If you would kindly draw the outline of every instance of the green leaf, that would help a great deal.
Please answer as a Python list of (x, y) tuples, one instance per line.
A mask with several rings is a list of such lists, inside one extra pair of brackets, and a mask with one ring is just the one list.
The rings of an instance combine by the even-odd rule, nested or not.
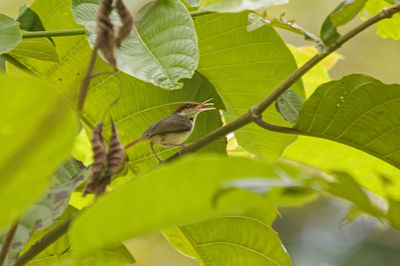
[(0, 115), (0, 145), (2, 149), (0, 155), (0, 208), (2, 212), (0, 219), (0, 230), (22, 213), (27, 207), (34, 203), (48, 185), (47, 179), (60, 162), (66, 159), (69, 155), (77, 129), (76, 118), (69, 108), (64, 98), (56, 92), (52, 86), (44, 81), (25, 76), (14, 76), (2, 74), (0, 78), (0, 83), (2, 87), (0, 91), (0, 113), (8, 115)]
[(229, 12), (240, 12), (246, 10), (256, 10), (262, 8), (266, 8), (270, 6), (275, 5), (287, 4), (290, 1), (286, 0), (255, 0), (251, 1), (241, 0), (202, 0), (200, 6), (200, 10), (209, 11), (213, 11), (222, 13)]
[(52, 179), (53, 186), (42, 196), (40, 200), (33, 205), (24, 213), (20, 219), (17, 230), (8, 253), (8, 265), (14, 263), (16, 258), (27, 240), (34, 231), (48, 227), (63, 213), (67, 206), (71, 195), (74, 189), (85, 180), (89, 173), (88, 169), (81, 169), (77, 163), (72, 159), (71, 159), (57, 169)]
[[(400, 40), (400, 14), (396, 13), (389, 19), (385, 19), (377, 23), (377, 34), (382, 37), (385, 38), (391, 38), (396, 40)], [(386, 2), (388, 1), (380, 0), (369, 0), (365, 6), (365, 10), (371, 15), (375, 15), (380, 12), (386, 7), (388, 7), (392, 5)]]
[(49, 39), (45, 38), (33, 38), (31, 39), (23, 39), (19, 44), (15, 46), (13, 50), (8, 53), (9, 55), (17, 58), (18, 60), (23, 62), (27, 57), (36, 59), (40, 60), (51, 61), (58, 61), (58, 56), (55, 48)]
[(45, 31), (45, 30), (39, 17), (31, 8), (30, 9), (26, 3), (21, 9), (17, 19), (18, 20), (20, 29), (27, 31)]
[(2, 14), (0, 14), (0, 30), (1, 34), (0, 43), (0, 54), (6, 53), (12, 50), (21, 40), (21, 33), (15, 20), (9, 17)]
[[(293, 177), (301, 177), (305, 174), (292, 167), (282, 164), (272, 166), (263, 162), (242, 158), (209, 157), (189, 156), (172, 164), (163, 165), (148, 173), (136, 178), (102, 197), (92, 206), (87, 209), (73, 221), (69, 233), (73, 252), (80, 254), (96, 249), (111, 243), (160, 229), (179, 223), (186, 222), (199, 217), (231, 209), (236, 209), (251, 205), (253, 202), (244, 201), (242, 196), (239, 200), (233, 200), (227, 196), (219, 200), (216, 207), (213, 203), (214, 196), (224, 182), (234, 179), (257, 176), (272, 179), (279, 179), (279, 175), (287, 175)], [(99, 230), (103, 234), (98, 234)]]
[(332, 173), (335, 178), (336, 178), (336, 182), (325, 182), (325, 190), (330, 193), (343, 199), (345, 199), (351, 202), (360, 210), (364, 212), (379, 218), (383, 215), (382, 211), (372, 204), (364, 190), (360, 186), (357, 182), (355, 182), (351, 175), (344, 172), (334, 171)]
[(340, 6), (339, 10), (338, 10), (330, 15), (330, 18), (335, 28), (336, 27), (341, 26), (346, 24), (352, 20), (363, 8), (364, 6), (369, 0), (346, 0), (348, 1), (344, 1), (338, 6)]
[[(215, 87), (221, 96), (228, 111), (224, 115), (228, 122), (236, 118), (245, 112), (255, 104), (258, 103), (272, 91), (296, 69), (296, 62), (283, 41), (273, 28), (266, 26), (254, 31), (247, 32), (246, 28), (248, 24), (248, 12), (237, 14), (218, 14), (204, 15), (195, 19), (195, 25), (199, 37), (200, 57), (199, 71), (205, 75)], [(295, 140), (297, 136), (292, 136), (274, 133), (263, 129), (256, 125), (251, 124), (234, 132), (239, 144), (248, 151), (260, 157), (271, 159), (277, 159), (288, 145)], [(262, 114), (269, 123), (288, 125), (272, 107)], [(302, 83), (300, 81), (291, 87), (300, 95), (304, 95)]]
[(348, 0), (342, 2), (336, 7), (334, 11), (330, 13), (323, 23), (321, 30), (321, 38), (325, 44), (329, 45), (335, 42), (341, 35), (337, 32), (337, 27), (344, 25), (351, 21), (363, 8), (367, 1), (367, 0)]
[(229, 265), (291, 265), (290, 258), (283, 247), (278, 235), (269, 225), (251, 217), (241, 216), (227, 216), (221, 217), (211, 218), (198, 222), (181, 226), (175, 229), (164, 230), (164, 233), (173, 246), (185, 254), (195, 258), (200, 261), (203, 265), (219, 265), (217, 266)]
[(399, 229), (400, 229), (400, 201), (389, 198), (389, 207), (388, 211), (386, 215), (386, 218), (390, 221), (393, 226)]
[(304, 101), (298, 94), (291, 90), (288, 90), (279, 97), (276, 102), (276, 107), (280, 115), (286, 120), (290, 122), (293, 126), (296, 125), (297, 119), (298, 119), (299, 111)]
[(310, 135), (325, 138), (343, 143), (371, 154), (399, 168), (400, 166), (400, 152), (397, 147), (400, 145), (400, 116), (397, 115), (400, 108), (400, 85), (395, 84), (391, 85), (386, 85), (374, 78), (363, 75), (354, 74), (347, 76), (340, 80), (334, 81), (321, 85), (308, 100), (304, 103), (300, 113), (296, 128)]
[[(189, 13), (183, 4), (178, 0), (159, 0), (150, 3), (140, 10), (138, 14), (135, 18), (135, 28), (127, 39), (123, 43), (120, 49), (116, 49), (115, 53), (117, 60), (117, 64), (119, 69), (144, 81), (152, 83), (163, 88), (174, 89), (182, 87), (182, 83), (178, 82), (183, 78), (191, 78), (198, 64), (198, 51), (197, 38), (192, 19)], [(89, 0), (73, 0), (73, 11), (77, 22), (85, 26), (89, 32), (89, 41), (93, 47), (95, 40), (95, 23), (98, 5)], [(116, 26), (119, 24), (119, 19), (117, 14), (113, 13), (112, 20)]]

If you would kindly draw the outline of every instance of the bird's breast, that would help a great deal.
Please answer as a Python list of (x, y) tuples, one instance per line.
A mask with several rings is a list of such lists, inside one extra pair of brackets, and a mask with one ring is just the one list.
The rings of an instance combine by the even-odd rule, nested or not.
[(192, 130), (183, 132), (175, 133), (170, 133), (163, 135), (156, 135), (151, 138), (150, 141), (157, 145), (162, 146), (166, 144), (181, 144), (189, 137), (192, 132)]

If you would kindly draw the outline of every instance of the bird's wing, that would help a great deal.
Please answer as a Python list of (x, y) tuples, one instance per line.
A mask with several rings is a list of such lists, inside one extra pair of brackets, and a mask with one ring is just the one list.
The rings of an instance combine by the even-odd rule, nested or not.
[(177, 114), (173, 114), (173, 115), (167, 117), (154, 123), (145, 131), (143, 135), (149, 138), (155, 135), (163, 135), (169, 133), (177, 133), (186, 132), (191, 130), (193, 125), (190, 119), (181, 116)]

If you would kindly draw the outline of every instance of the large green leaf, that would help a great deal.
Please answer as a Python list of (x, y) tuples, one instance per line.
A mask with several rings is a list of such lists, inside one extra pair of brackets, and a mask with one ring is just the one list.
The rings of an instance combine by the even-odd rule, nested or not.
[(0, 54), (2, 54), (8, 52), (14, 48), (21, 40), (21, 33), (16, 21), (13, 19), (5, 15), (1, 14), (0, 15), (0, 30), (1, 34), (0, 43)]
[[(377, 23), (377, 34), (382, 37), (385, 38), (392, 38), (396, 40), (400, 39), (400, 14), (396, 13), (389, 19), (385, 19)], [(369, 14), (374, 15), (380, 12), (385, 8), (392, 5), (387, 2), (388, 1), (380, 0), (369, 0), (365, 6), (365, 9)], [(394, 0), (393, 3), (391, 4), (394, 4)]]
[(5, 115), (0, 116), (0, 144), (2, 148), (0, 155), (0, 208), (2, 212), (0, 220), (0, 229), (4, 229), (4, 227), (23, 212), (27, 207), (33, 203), (48, 185), (48, 178), (62, 160), (66, 159), (70, 152), (77, 129), (76, 119), (63, 98), (47, 82), (24, 76), (11, 76), (2, 74), (0, 78), (1, 87), (0, 94), (0, 112)]
[(262, 8), (266, 8), (270, 6), (275, 5), (287, 4), (290, 0), (254, 0), (250, 1), (246, 0), (202, 0), (200, 4), (200, 10), (209, 11), (222, 12), (220, 13), (231, 12), (240, 12), (246, 10), (256, 10)]
[[(195, 23), (199, 37), (200, 57), (199, 71), (205, 75), (215, 87), (221, 96), (227, 108), (226, 119), (231, 121), (248, 110), (253, 105), (258, 103), (265, 97), (296, 69), (296, 63), (286, 45), (272, 27), (265, 26), (254, 31), (247, 32), (246, 28), (248, 24), (248, 13), (239, 13), (241, 14), (206, 15), (196, 18)], [(277, 159), (288, 144), (294, 141), (296, 137), (271, 132), (252, 124), (238, 130), (235, 134), (240, 145), (250, 152), (258, 156), (270, 159)], [(281, 118), (274, 108), (269, 108), (263, 115), (268, 122), (276, 124), (289, 124)], [(303, 97), (304, 94), (302, 82), (298, 82), (291, 88)]]
[(347, 76), (340, 80), (330, 82), (320, 86), (308, 100), (304, 104), (300, 113), (296, 128), (311, 135), (329, 139), (349, 145), (369, 153), (397, 167), (400, 167), (400, 151), (398, 148), (400, 144), (400, 118), (398, 111), (400, 108), (400, 85), (386, 85), (379, 81), (371, 77), (356, 74)]
[[(52, 180), (53, 186), (42, 196), (40, 200), (30, 207), (20, 218), (17, 230), (12, 242), (8, 255), (6, 265), (12, 265), (15, 261), (24, 244), (30, 237), (33, 232), (50, 226), (63, 213), (67, 206), (71, 195), (73, 191), (78, 185), (82, 183), (89, 173), (88, 169), (81, 169), (77, 162), (72, 159), (61, 166), (59, 168), (53, 176)], [(0, 238), (0, 243), (2, 242)]]
[[(123, 88), (123, 94), (121, 100), (112, 108), (112, 116), (116, 123), (122, 143), (126, 144), (137, 138), (154, 122), (172, 113), (179, 104), (186, 101), (202, 101), (211, 97), (219, 110), (225, 108), (212, 85), (201, 74), (195, 74), (191, 80), (184, 80), (184, 87), (179, 90), (169, 91), (139, 80), (129, 75), (120, 72)], [(68, 38), (60, 37), (54, 39), (60, 62), (48, 62), (28, 60), (24, 61), (27, 66), (39, 75), (47, 79), (68, 96), (75, 103), (83, 74), (85, 73), (91, 52), (90, 46), (84, 36), (69, 36)], [(83, 112), (83, 118), (89, 128), (93, 128), (102, 118), (105, 110), (121, 92), (120, 78), (112, 75), (102, 75), (92, 80), (88, 95)], [(49, 30), (54, 29), (74, 28), (78, 27), (73, 18), (70, 8), (70, 0), (65, 0), (61, 6), (57, 1), (44, 0), (36, 0), (31, 8), (39, 15), (44, 26)], [(218, 111), (211, 111), (200, 114), (197, 120), (195, 130), (188, 142), (191, 142), (203, 135), (221, 126), (222, 124)], [(139, 170), (155, 165), (156, 161), (149, 147), (144, 143), (139, 143), (127, 151), (135, 169)], [(204, 149), (204, 151), (225, 152), (225, 142), (222, 140)], [(112, 69), (100, 59), (96, 63), (95, 72), (111, 71)], [(179, 150), (176, 148), (160, 149), (160, 155), (164, 158)], [(105, 132), (109, 134), (109, 129), (105, 127)]]
[(278, 180), (283, 175), (299, 178), (305, 175), (296, 169), (283, 164), (272, 166), (263, 162), (243, 158), (205, 157), (189, 156), (175, 163), (163, 165), (144, 175), (140, 176), (100, 198), (95, 204), (87, 209), (74, 220), (69, 231), (69, 235), (73, 251), (80, 254), (105, 246), (111, 243), (187, 221), (222, 210), (235, 209), (254, 204), (241, 197), (227, 197), (231, 194), (220, 197), (216, 205), (213, 200), (216, 193), (224, 182), (234, 179), (260, 177)]
[(242, 216), (226, 216), (222, 217), (210, 218), (199, 222), (183, 225), (176, 229), (164, 230), (164, 233), (172, 245), (187, 255), (195, 258), (200, 261), (203, 265), (209, 266), (214, 265), (222, 266), (227, 265), (258, 265), (262, 266), (273, 265), (291, 265), (289, 257), (282, 245), (276, 232), (267, 224), (259, 220), (250, 217)]
[[(150, 3), (140, 10), (138, 14), (135, 18), (135, 28), (127, 39), (123, 43), (120, 49), (115, 50), (118, 68), (126, 73), (143, 80), (164, 88), (175, 89), (179, 88), (183, 85), (178, 81), (183, 78), (189, 78), (193, 75), (198, 63), (198, 51), (197, 38), (191, 16), (183, 4), (178, 0), (160, 0)], [(94, 3), (101, 1), (79, 0), (73, 0), (73, 11), (77, 22), (84, 25), (89, 30), (89, 41), (93, 46), (95, 41), (96, 23), (96, 16), (99, 5)], [(115, 25), (119, 25), (119, 19), (117, 14), (113, 12), (112, 19)]]

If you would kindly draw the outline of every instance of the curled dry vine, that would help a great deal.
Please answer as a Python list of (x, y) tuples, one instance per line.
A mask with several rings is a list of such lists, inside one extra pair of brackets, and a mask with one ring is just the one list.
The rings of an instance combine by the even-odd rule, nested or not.
[[(365, 21), (338, 39), (335, 43), (328, 47), (323, 51), (313, 57), (294, 72), (285, 80), (261, 102), (251, 108), (245, 113), (240, 116), (236, 119), (222, 127), (215, 130), (192, 144), (187, 146), (182, 152), (174, 154), (165, 161), (171, 161), (184, 154), (192, 153), (226, 135), (244, 126), (253, 122), (262, 127), (268, 130), (291, 134), (306, 134), (295, 129), (272, 125), (262, 120), (262, 113), (300, 78), (323, 59), (338, 49), (346, 42), (372, 25), (384, 19), (390, 18), (396, 13), (400, 11), (400, 3), (396, 3), (390, 7), (386, 8), (376, 15)], [(66, 232), (70, 223), (74, 216), (57, 227), (48, 233), (25, 253), (18, 260), (16, 265), (22, 265), (35, 256)], [(81, 112), (95, 61), (96, 54), (99, 47), (94, 46), (93, 53), (89, 65), (87, 74), (82, 82), (82, 87), (78, 105), (78, 112)], [(108, 0), (102, 1), (107, 2)]]

